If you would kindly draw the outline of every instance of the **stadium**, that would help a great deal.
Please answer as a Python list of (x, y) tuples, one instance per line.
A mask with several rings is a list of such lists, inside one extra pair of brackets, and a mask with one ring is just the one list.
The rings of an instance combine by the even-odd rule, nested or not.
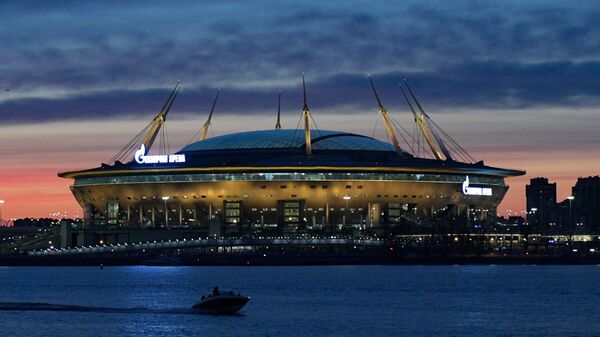
[[(84, 212), (84, 227), (67, 236), (77, 243), (95, 242), (112, 235), (113, 241), (130, 241), (183, 233), (204, 233), (210, 235), (297, 235), (301, 233), (348, 233), (377, 232), (407, 228), (417, 229), (434, 221), (462, 221), (468, 223), (485, 221), (488, 216), (494, 215), (507, 190), (505, 178), (522, 175), (523, 171), (491, 167), (476, 161), (429, 117), (406, 82), (400, 88), (414, 117), (417, 133), (410, 134), (393, 120), (381, 102), (372, 81), (371, 85), (386, 132), (388, 143), (371, 137), (347, 132), (314, 129), (306, 97), (306, 88), (303, 80), (304, 102), (300, 120), (304, 128), (281, 129), (279, 108), (274, 129), (241, 132), (206, 138), (219, 93), (215, 98), (207, 121), (188, 145), (174, 154), (162, 153), (151, 155), (150, 150), (160, 136), (161, 128), (181, 86), (179, 82), (163, 107), (150, 124), (135, 137), (108, 163), (92, 169), (60, 173), (60, 177), (74, 179), (71, 190)], [(417, 146), (428, 150), (429, 156), (418, 156)], [(401, 145), (398, 137), (408, 141)]]

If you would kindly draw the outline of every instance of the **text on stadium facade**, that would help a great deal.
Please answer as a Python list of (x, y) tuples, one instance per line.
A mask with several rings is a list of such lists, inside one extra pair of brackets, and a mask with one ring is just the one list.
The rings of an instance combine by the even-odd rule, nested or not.
[(186, 159), (184, 154), (157, 155), (146, 155), (146, 150), (144, 144), (142, 144), (139, 150), (136, 151), (134, 157), (135, 161), (140, 164), (146, 164), (167, 163), (185, 163)]
[(492, 196), (492, 190), (491, 188), (481, 187), (473, 187), (469, 186), (469, 176), (467, 175), (465, 180), (462, 184), (462, 190), (463, 194), (467, 195), (480, 196)]

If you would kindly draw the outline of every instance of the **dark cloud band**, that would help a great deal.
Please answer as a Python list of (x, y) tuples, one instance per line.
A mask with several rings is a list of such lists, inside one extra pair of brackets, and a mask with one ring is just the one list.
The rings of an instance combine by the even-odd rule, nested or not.
[[(426, 106), (435, 109), (445, 108), (456, 109), (460, 108), (511, 109), (546, 106), (586, 106), (600, 102), (600, 62), (586, 62), (582, 63), (560, 62), (533, 64), (487, 62), (483, 63), (470, 63), (444, 67), (432, 71), (414, 72), (394, 72), (375, 75), (374, 79), (386, 105), (404, 109), (397, 84), (407, 77), (413, 88)], [(130, 116), (143, 116), (147, 118), (159, 109), (168, 94), (168, 88), (143, 90), (121, 90), (95, 92), (58, 99), (39, 99), (35, 98), (8, 100), (0, 105), (0, 114), (3, 123)], [(312, 109), (316, 111), (338, 110), (343, 107), (355, 107), (354, 111), (376, 109), (365, 74), (352, 73), (335, 75), (311, 80), (309, 73), (308, 91)], [(217, 109), (223, 113), (244, 114), (268, 113), (275, 111), (278, 87), (261, 88), (250, 87), (242, 89), (224, 87)], [(173, 115), (179, 111), (205, 114), (215, 93), (215, 87), (188, 87), (183, 90), (173, 107)], [(301, 108), (301, 91), (299, 80), (297, 88), (290, 87), (284, 90), (284, 110), (295, 111)]]

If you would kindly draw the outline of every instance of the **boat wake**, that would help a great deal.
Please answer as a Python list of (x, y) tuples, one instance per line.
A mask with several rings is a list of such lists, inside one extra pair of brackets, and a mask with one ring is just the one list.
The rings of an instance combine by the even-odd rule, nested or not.
[(178, 314), (183, 315), (188, 314), (193, 315), (199, 313), (195, 310), (190, 308), (167, 308), (163, 309), (155, 308), (138, 307), (130, 308), (102, 307), (85, 306), (47, 303), (25, 302), (0, 302), (0, 311), (45, 311), (68, 312), (82, 312), (105, 313), (131, 313), (168, 314)]

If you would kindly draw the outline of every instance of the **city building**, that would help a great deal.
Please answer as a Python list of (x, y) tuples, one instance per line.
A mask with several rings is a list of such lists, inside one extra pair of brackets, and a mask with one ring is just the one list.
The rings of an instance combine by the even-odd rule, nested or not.
[(572, 199), (568, 201), (571, 202), (574, 213), (570, 218), (572, 225), (576, 226), (575, 228), (576, 232), (597, 234), (600, 233), (600, 176), (591, 176), (589, 177), (580, 177), (572, 189)]
[(553, 226), (556, 222), (556, 183), (549, 183), (547, 178), (539, 177), (530, 180), (530, 184), (526, 185), (526, 194), (527, 220), (533, 231), (544, 234), (548, 234)]

